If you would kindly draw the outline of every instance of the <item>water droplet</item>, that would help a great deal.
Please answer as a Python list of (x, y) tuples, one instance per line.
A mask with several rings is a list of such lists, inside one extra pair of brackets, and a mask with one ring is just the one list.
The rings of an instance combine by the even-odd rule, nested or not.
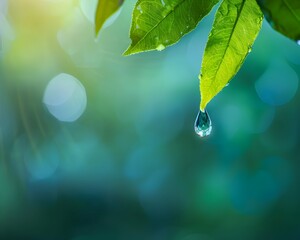
[(263, 16), (262, 16), (258, 18), (257, 21), (258, 24), (261, 24), (263, 20)]
[(300, 39), (295, 42), (300, 46)]
[(248, 52), (249, 54), (252, 50), (252, 46), (249, 46), (248, 48)]
[(141, 15), (143, 12), (143, 8), (142, 10), (141, 4), (139, 4), (136, 9), (138, 10)]
[(227, 87), (229, 86), (229, 82), (224, 86)]
[(165, 49), (165, 46), (163, 44), (159, 44), (156, 48), (157, 51), (161, 51)]
[(198, 114), (195, 122), (194, 127), (196, 134), (200, 136), (200, 137), (204, 137), (210, 135), (211, 131), (212, 131), (212, 127), (211, 120), (206, 110), (203, 112), (200, 110)]

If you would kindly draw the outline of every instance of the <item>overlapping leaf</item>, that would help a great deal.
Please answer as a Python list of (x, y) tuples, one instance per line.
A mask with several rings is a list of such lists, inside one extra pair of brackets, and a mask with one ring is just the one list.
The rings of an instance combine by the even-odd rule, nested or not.
[(206, 47), (202, 63), (201, 75), (199, 76), (201, 97), (200, 109), (204, 110), (209, 101), (224, 88), (231, 79), (238, 71), (251, 48), (261, 28), (263, 17), (263, 15), (258, 5), (255, 0), (223, 0), (216, 14), (212, 29)]
[(220, 0), (142, 0), (138, 0), (133, 11), (132, 22), (130, 34), (132, 42), (130, 46), (124, 54), (128, 55), (151, 50), (162, 50), (167, 46), (171, 45), (177, 42), (186, 34), (195, 28), (201, 19), (211, 11), (212, 7)]
[(95, 20), (95, 31), (97, 35), (106, 20), (116, 12), (120, 7), (123, 4), (124, 0), (99, 0), (98, 3), (96, 11)]
[(300, 41), (300, 0), (257, 0), (263, 11), (267, 20), (273, 28), (286, 36), (296, 41)]

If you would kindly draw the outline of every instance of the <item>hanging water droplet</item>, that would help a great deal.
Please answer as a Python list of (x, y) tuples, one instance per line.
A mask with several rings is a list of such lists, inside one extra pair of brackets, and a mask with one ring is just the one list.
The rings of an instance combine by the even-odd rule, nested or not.
[(229, 82), (224, 86), (227, 87), (229, 86)]
[(212, 127), (211, 120), (206, 110), (203, 112), (200, 110), (198, 114), (195, 122), (194, 127), (196, 134), (200, 136), (200, 137), (204, 137), (210, 135), (211, 131), (212, 131)]
[(248, 48), (248, 52), (249, 54), (252, 50), (252, 46), (249, 46)]
[(300, 46), (300, 39), (295, 42)]
[(161, 51), (165, 49), (165, 46), (163, 44), (159, 44), (156, 48), (157, 51)]

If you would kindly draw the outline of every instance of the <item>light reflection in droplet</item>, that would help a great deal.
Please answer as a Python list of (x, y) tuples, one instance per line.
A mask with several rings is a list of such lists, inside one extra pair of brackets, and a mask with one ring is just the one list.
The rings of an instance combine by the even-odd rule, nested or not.
[(205, 137), (210, 135), (212, 130), (212, 124), (209, 116), (206, 110), (205, 109), (203, 113), (201, 110), (200, 110), (196, 118), (194, 125), (194, 129), (197, 135), (201, 137)]
[(82, 115), (86, 108), (87, 102), (87, 98), (85, 89), (78, 79), (68, 74), (62, 73), (52, 79), (48, 84), (44, 93), (43, 101), (47, 108), (50, 113), (56, 118), (61, 121), (71, 122), (75, 121)]

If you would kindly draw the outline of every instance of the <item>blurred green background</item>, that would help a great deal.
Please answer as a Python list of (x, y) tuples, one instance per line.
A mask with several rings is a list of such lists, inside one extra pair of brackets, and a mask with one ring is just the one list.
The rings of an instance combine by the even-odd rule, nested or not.
[(201, 140), (194, 132), (193, 127), (199, 104), (198, 76), (202, 55), (213, 18), (213, 13), (198, 25), (196, 30), (186, 36), (176, 45), (161, 52), (152, 52), (126, 57), (121, 55), (130, 42), (128, 34), (131, 14), (135, 0), (127, 0), (121, 10), (106, 23), (99, 36), (95, 39), (93, 22), (96, 0), (0, 0), (0, 239), (75, 240), (151, 240), (300, 239), (300, 156), (300, 94), (298, 90), (300, 67), (300, 46), (273, 31), (266, 22), (246, 62), (234, 80), (207, 106), (214, 126), (211, 136)]

